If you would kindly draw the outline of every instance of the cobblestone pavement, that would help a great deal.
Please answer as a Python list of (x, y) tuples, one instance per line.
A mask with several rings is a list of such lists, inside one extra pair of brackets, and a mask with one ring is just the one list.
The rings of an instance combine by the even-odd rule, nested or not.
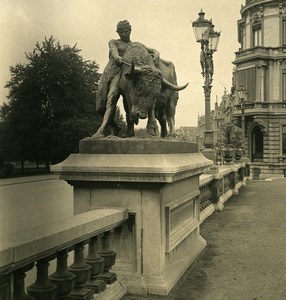
[(223, 212), (216, 212), (201, 225), (201, 234), (206, 240), (208, 244), (205, 250), (168, 296), (147, 296), (143, 297), (127, 295), (122, 299), (127, 300), (155, 299), (176, 300), (286, 300), (286, 177), (267, 181), (248, 181), (247, 186), (242, 188), (239, 194), (234, 196), (227, 201)]

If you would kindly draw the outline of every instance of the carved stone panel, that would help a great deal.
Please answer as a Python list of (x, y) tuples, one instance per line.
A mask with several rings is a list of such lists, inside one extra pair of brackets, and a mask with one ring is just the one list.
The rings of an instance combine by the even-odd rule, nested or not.
[(198, 190), (195, 192), (191, 193), (171, 204), (172, 205), (165, 206), (166, 226), (166, 253), (170, 252), (190, 234), (194, 229), (198, 227), (199, 223), (199, 216), (198, 211), (199, 203), (200, 199)]

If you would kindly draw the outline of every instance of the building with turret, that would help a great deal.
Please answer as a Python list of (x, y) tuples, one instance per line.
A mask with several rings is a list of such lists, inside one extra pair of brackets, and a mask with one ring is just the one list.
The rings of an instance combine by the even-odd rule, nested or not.
[[(236, 101), (234, 107), (233, 116), (240, 123), (244, 120), (245, 136), (245, 143), (247, 154), (249, 158), (252, 172), (262, 178), (273, 176), (283, 176), (286, 172), (286, 52), (286, 1), (278, 0), (246, 0), (245, 5), (241, 7), (241, 18), (238, 22), (238, 39), (241, 46), (235, 54), (235, 61), (233, 62), (235, 66), (234, 89), (236, 92)], [(242, 87), (247, 90), (247, 95), (243, 102), (243, 109), (237, 91)]]

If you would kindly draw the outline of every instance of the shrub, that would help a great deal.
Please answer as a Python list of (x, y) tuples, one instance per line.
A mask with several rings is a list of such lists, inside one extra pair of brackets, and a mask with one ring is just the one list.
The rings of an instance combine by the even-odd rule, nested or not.
[(14, 169), (14, 165), (11, 163), (4, 163), (0, 168), (0, 176), (6, 178), (12, 175), (13, 169)]

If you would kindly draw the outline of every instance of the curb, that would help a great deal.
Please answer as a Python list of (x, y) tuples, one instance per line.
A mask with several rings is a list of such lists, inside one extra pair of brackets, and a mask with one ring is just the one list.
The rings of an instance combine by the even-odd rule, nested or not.
[(54, 180), (59, 179), (59, 177), (60, 176), (51, 174), (52, 175), (43, 175), (29, 176), (16, 178), (2, 179), (0, 181), (0, 186), (6, 186), (11, 185), (28, 183), (41, 181)]

